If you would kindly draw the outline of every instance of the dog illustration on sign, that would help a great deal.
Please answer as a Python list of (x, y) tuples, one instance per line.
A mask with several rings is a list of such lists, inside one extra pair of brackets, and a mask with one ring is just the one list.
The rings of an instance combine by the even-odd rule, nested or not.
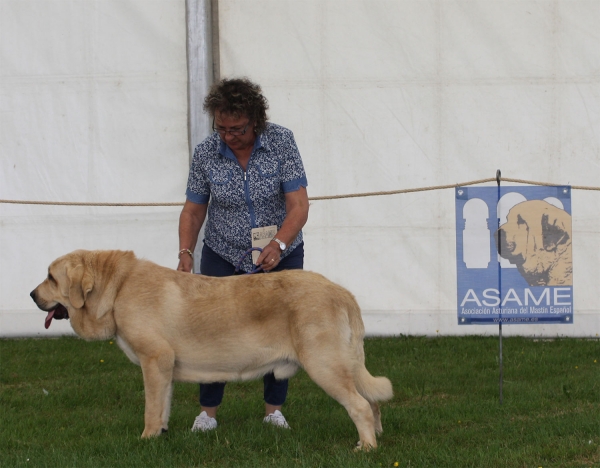
[(514, 205), (510, 210), (507, 216), (507, 222), (500, 226), (495, 233), (496, 245), (501, 256), (517, 266), (518, 270), (530, 286), (572, 286), (572, 229), (571, 214), (543, 200), (529, 200)]

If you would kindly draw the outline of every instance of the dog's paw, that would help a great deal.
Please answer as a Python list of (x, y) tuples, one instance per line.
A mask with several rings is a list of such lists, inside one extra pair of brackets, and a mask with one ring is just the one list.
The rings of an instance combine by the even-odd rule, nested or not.
[(161, 428), (157, 430), (153, 430), (145, 429), (143, 432), (141, 436), (142, 439), (146, 439), (160, 436), (163, 432), (167, 431)]
[(363, 443), (362, 441), (359, 441), (354, 449), (355, 452), (362, 451), (369, 451), (376, 448), (377, 447), (376, 443), (374, 444)]

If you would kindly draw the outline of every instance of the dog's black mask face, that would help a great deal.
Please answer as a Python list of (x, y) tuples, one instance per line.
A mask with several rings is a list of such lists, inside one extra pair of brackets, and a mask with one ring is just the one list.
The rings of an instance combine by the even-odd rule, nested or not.
[(515, 252), (516, 248), (516, 244), (513, 239), (510, 239), (507, 235), (506, 231), (500, 228), (494, 233), (495, 244), (497, 248), (499, 255), (504, 258), (509, 260), (511, 263), (519, 265), (519, 264), (523, 264), (525, 260), (523, 256), (520, 252)]

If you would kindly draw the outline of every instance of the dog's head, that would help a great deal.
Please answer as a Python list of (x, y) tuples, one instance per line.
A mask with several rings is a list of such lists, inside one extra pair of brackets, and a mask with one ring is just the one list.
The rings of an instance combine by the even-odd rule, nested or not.
[(570, 268), (564, 269), (569, 272), (568, 277), (562, 278), (552, 274), (552, 270), (561, 262), (570, 266), (571, 262), (571, 216), (565, 211), (554, 206), (543, 200), (532, 200), (517, 204), (509, 211), (506, 222), (495, 233), (496, 243), (500, 255), (516, 265), (521, 273), (531, 286), (563, 284), (571, 284)]
[(92, 251), (78, 250), (59, 258), (52, 262), (48, 269), (48, 274), (45, 280), (32, 291), (30, 295), (40, 310), (48, 312), (44, 327), (49, 328), (53, 319), (71, 319), (71, 324), (76, 333), (85, 339), (105, 339), (114, 335), (116, 326), (111, 313), (118, 288), (123, 275), (119, 264), (122, 260), (134, 258), (133, 252), (107, 251)]

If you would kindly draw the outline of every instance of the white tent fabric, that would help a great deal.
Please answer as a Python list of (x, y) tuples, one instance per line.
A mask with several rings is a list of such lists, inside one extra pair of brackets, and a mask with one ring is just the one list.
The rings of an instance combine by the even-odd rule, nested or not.
[[(504, 176), (559, 184), (600, 185), (600, 3), (594, 0), (454, 0), (219, 0), (220, 76), (246, 75), (261, 84), (271, 104), (270, 119), (294, 131), (308, 174), (310, 196), (416, 188), (493, 177), (499, 168)], [(183, 202), (188, 165), (186, 13), (184, 0), (0, 0), (0, 199), (105, 202)], [(496, 327), (457, 326), (453, 190), (442, 190), (398, 195), (313, 202), (305, 232), (306, 268), (320, 272), (350, 289), (360, 302), (368, 334), (497, 334)], [(35, 206), (0, 204), (0, 336), (47, 335), (71, 332), (67, 321), (53, 323), (47, 331), (28, 294), (41, 280), (51, 259), (77, 248), (133, 249), (138, 255), (167, 266), (176, 266), (178, 207), (152, 208)], [(600, 284), (599, 191), (573, 190), (575, 325), (506, 326), (504, 334), (593, 337), (600, 334), (600, 311), (596, 295)]]
[[(17, 0), (0, 0), (0, 199), (76, 202), (183, 202), (189, 161), (187, 114), (186, 14), (184, 1), (166, 0)], [(54, 258), (76, 249), (127, 249), (166, 266), (177, 267), (177, 224), (180, 207), (133, 208), (12, 205), (0, 204), (0, 336), (33, 335), (45, 336), (71, 332), (67, 321), (55, 322), (49, 330), (43, 329), (43, 315), (28, 297), (29, 293), (46, 275), (46, 268)]]
[[(507, 177), (551, 183), (596, 186), (600, 184), (600, 2), (592, 0), (514, 1), (382, 0), (222, 0), (219, 4), (220, 58), (222, 76), (246, 75), (261, 84), (271, 104), (271, 120), (293, 130), (308, 172), (309, 196), (331, 195), (425, 187), (495, 177), (497, 168)], [(446, 190), (389, 196), (312, 202), (305, 232), (306, 268), (322, 273), (352, 290), (360, 303), (369, 334), (498, 334), (495, 326), (457, 326), (454, 191)], [(516, 325), (504, 327), (504, 334), (558, 336), (599, 336), (600, 320), (597, 292), (600, 286), (600, 219), (598, 212), (600, 192), (573, 191), (575, 325)]]

